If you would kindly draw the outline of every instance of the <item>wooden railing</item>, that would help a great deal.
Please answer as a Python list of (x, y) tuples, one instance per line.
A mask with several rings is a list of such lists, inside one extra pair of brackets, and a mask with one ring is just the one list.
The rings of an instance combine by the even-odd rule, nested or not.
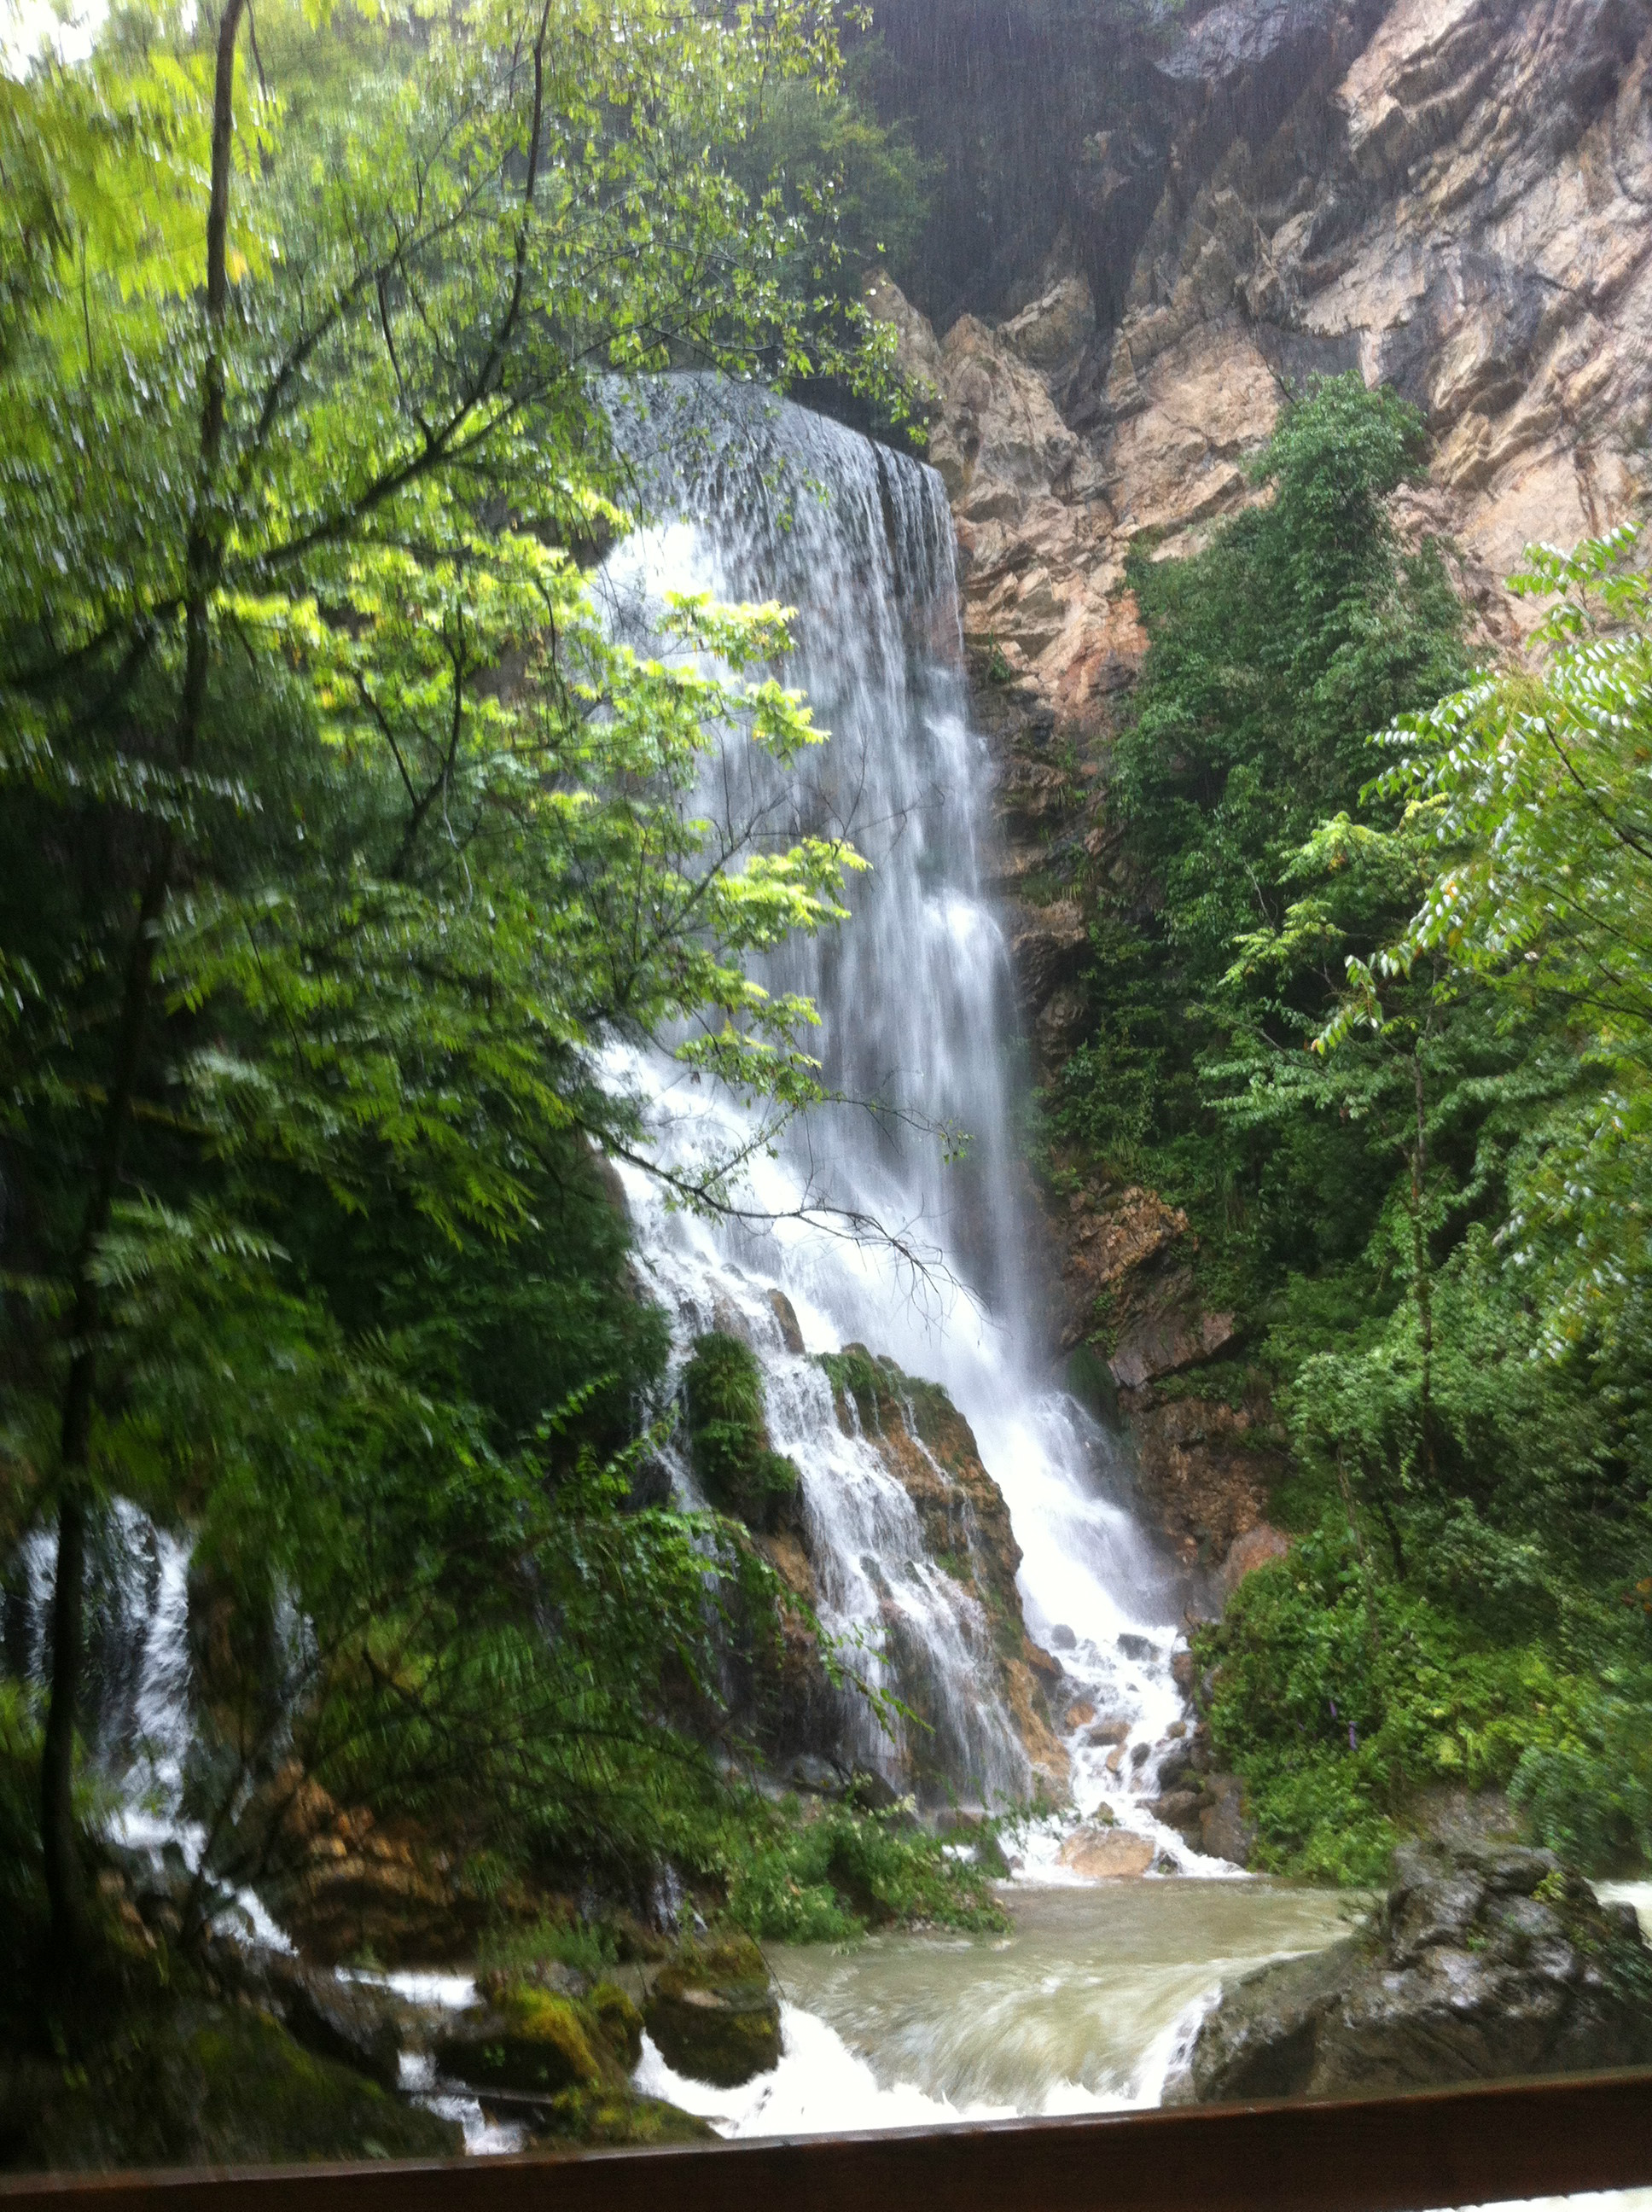
[(1652, 2185), (1652, 2070), (1464, 2087), (1355, 2101), (1288, 2102), (656, 2149), (419, 2164), (391, 2163), (227, 2171), (0, 2176), (3, 2212), (1423, 2212), (1519, 2197)]

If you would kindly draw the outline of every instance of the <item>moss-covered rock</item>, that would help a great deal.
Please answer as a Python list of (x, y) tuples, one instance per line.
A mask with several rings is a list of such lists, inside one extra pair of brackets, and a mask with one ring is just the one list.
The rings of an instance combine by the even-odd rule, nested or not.
[(612, 1982), (600, 1983), (591, 1993), (590, 2006), (596, 2017), (598, 2035), (613, 2057), (630, 2072), (641, 2060), (644, 2022), (641, 2012), (626, 1992)]
[(589, 2145), (649, 2146), (716, 2141), (715, 2132), (707, 2122), (667, 2102), (617, 2089), (595, 2092), (569, 2091), (553, 2100), (533, 2137), (536, 2147), (550, 2147), (571, 2142)]
[(301, 2048), (273, 2017), (248, 2007), (186, 1999), (172, 2007), (121, 2014), (100, 2043), (77, 2047), (71, 2063), (32, 2051), (0, 2052), (0, 2167), (34, 2170), (164, 2165), (276, 2163), (325, 2159), (459, 2155), (463, 2135), (456, 2125), (387, 2093), (353, 2069)]
[(461, 2014), (434, 2045), (434, 2055), (440, 2072), (478, 2088), (495, 2088), (550, 2096), (568, 2090), (589, 2090), (614, 2086), (620, 2069), (592, 2008), (575, 1999), (555, 1991), (519, 1984), (510, 1987), (497, 2004)]
[(760, 1951), (748, 1936), (734, 1933), (684, 1947), (659, 1972), (645, 2013), (648, 2029), (670, 2064), (681, 2073), (720, 2087), (733, 2087), (775, 2067), (782, 2052), (779, 2001)]
[(712, 1503), (759, 1530), (773, 1530), (784, 1523), (794, 1504), (800, 1479), (795, 1462), (773, 1450), (765, 1422), (762, 1372), (750, 1347), (721, 1331), (710, 1331), (695, 1339), (683, 1378), (690, 1450), (695, 1473)]

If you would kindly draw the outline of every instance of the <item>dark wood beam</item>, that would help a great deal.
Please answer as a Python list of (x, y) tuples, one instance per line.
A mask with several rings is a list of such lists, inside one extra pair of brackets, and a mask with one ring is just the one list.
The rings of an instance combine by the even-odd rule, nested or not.
[(1652, 2071), (1473, 2086), (1365, 2100), (1263, 2104), (677, 2148), (459, 2161), (223, 2171), (0, 2176), (4, 2212), (1427, 2212), (1510, 2198), (1652, 2185)]

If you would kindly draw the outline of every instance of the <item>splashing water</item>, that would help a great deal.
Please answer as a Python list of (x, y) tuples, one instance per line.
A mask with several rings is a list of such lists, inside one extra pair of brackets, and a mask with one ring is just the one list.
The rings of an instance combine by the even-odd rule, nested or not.
[[(147, 1856), (158, 1870), (170, 1859), (191, 1878), (198, 1873), (207, 1839), (205, 1827), (185, 1814), (185, 1767), (195, 1736), (188, 1626), (191, 1541), (162, 1529), (129, 1499), (115, 1498), (93, 1532), (88, 1576), (88, 1677), (78, 1719), (94, 1763), (118, 1794), (106, 1831), (112, 1843)], [(19, 1583), (7, 1595), (5, 1629), (6, 1660), (22, 1678), (44, 1686), (48, 1670), (51, 1613), (56, 1577), (56, 1535), (37, 1531), (21, 1547)], [(293, 1945), (251, 1888), (231, 1890), (210, 1881), (218, 1925), (288, 1953)]]

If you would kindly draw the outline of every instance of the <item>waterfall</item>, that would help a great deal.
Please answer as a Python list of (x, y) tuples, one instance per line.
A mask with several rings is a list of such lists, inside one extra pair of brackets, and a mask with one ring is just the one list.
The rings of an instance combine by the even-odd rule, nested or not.
[[(1081, 1809), (1108, 1796), (1140, 1827), (1153, 1746), (1181, 1709), (1168, 1669), (1178, 1606), (1171, 1581), (1123, 1507), (1114, 1443), (1055, 1382), (1043, 1334), (1036, 1237), (1017, 1162), (1018, 1042), (1005, 930), (989, 894), (992, 762), (968, 714), (951, 510), (935, 471), (794, 405), (692, 376), (662, 380), (617, 408), (623, 438), (665, 518), (621, 543), (603, 573), (616, 623), (643, 637), (665, 591), (784, 602), (798, 609), (787, 681), (803, 690), (830, 742), (785, 770), (738, 742), (710, 762), (701, 795), (708, 812), (762, 823), (765, 836), (845, 835), (873, 866), (847, 891), (853, 918), (839, 930), (786, 948), (761, 980), (817, 1000), (824, 1082), (849, 1103), (814, 1109), (750, 1170), (750, 1202), (770, 1224), (717, 1224), (669, 1210), (646, 1174), (623, 1171), (645, 1276), (675, 1319), (680, 1353), (699, 1329), (732, 1327), (762, 1361), (774, 1443), (799, 1465), (807, 1533), (829, 1626), (871, 1647), (896, 1634), (942, 1692), (931, 1717), (955, 1785), (991, 1798), (1025, 1793), (1027, 1759), (987, 1666), (981, 1625), (961, 1589), (926, 1555), (910, 1500), (877, 1453), (840, 1426), (816, 1355), (857, 1341), (944, 1385), (968, 1421), (1012, 1516), (1028, 1630), (1059, 1652), (1071, 1704), (1127, 1717), (1124, 1748), (1068, 1732), (1074, 1796)], [(663, 1158), (683, 1167), (750, 1139), (751, 1126), (736, 1101), (702, 1088), (663, 1056), (631, 1054), (617, 1070), (637, 1088)], [(865, 1711), (849, 1726), (863, 1758), (896, 1773), (905, 1747), (879, 1735)], [(898, 1235), (901, 1247), (841, 1234), (841, 1216), (872, 1217)], [(950, 1161), (940, 1127), (968, 1133), (967, 1158)], [(795, 1313), (807, 1353), (787, 1343), (787, 1314)]]
[[(922, 1767), (930, 1794), (992, 1804), (1025, 1798), (1031, 1778), (1020, 1717), (1006, 1703), (984, 1607), (930, 1543), (911, 1492), (816, 1357), (859, 1342), (951, 1394), (1011, 1512), (1026, 1627), (1064, 1670), (1053, 1705), (1081, 1813), (1103, 1802), (1184, 1866), (1206, 1865), (1145, 1810), (1165, 1730), (1182, 1710), (1169, 1670), (1179, 1603), (1173, 1580), (1130, 1518), (1114, 1442), (1056, 1382), (1043, 1338), (1036, 1219), (1023, 1186), (1015, 1122), (1021, 1096), (1015, 1003), (1005, 928), (990, 896), (992, 762), (968, 714), (951, 511), (935, 472), (801, 408), (708, 379), (676, 376), (610, 394), (622, 435), (660, 520), (620, 542), (598, 579), (615, 623), (648, 641), (665, 591), (784, 601), (799, 610), (787, 680), (804, 690), (830, 740), (786, 769), (737, 740), (708, 763), (704, 806), (777, 845), (804, 833), (845, 836), (873, 866), (849, 885), (847, 923), (774, 956), (761, 980), (817, 1001), (823, 1079), (835, 1097), (752, 1153), (744, 1220), (715, 1220), (671, 1207), (655, 1179), (623, 1165), (641, 1275), (671, 1317), (678, 1363), (705, 1329), (742, 1336), (761, 1362), (771, 1443), (799, 1468), (804, 1531), (822, 1619), (854, 1672), (916, 1707), (924, 1729), (879, 1722), (864, 1697), (838, 1694), (823, 1747), (906, 1788)], [(185, 1814), (185, 1770), (191, 1741), (187, 1544), (118, 1501), (103, 1525), (88, 1585), (90, 1668), (85, 1726), (96, 1762), (120, 1789), (117, 1838), (198, 1865), (204, 1834)], [(615, 1045), (608, 1073), (637, 1094), (659, 1158), (680, 1168), (751, 1146), (758, 1127), (738, 1100), (657, 1052)], [(43, 1679), (54, 1561), (52, 1537), (26, 1543), (3, 1600), (8, 1669)], [(1046, 1822), (1027, 1843), (1028, 1870), (1058, 1875), (1059, 1825)], [(678, 1491), (697, 1501), (693, 1471), (679, 1445), (666, 1447)], [(239, 1907), (267, 1941), (285, 1942), (250, 1893)], [(886, 1239), (850, 1234), (846, 1223), (874, 1219)], [(926, 1457), (915, 1417), (902, 1449)], [(1114, 1723), (1101, 1741), (1087, 1740), (1097, 1712)]]

